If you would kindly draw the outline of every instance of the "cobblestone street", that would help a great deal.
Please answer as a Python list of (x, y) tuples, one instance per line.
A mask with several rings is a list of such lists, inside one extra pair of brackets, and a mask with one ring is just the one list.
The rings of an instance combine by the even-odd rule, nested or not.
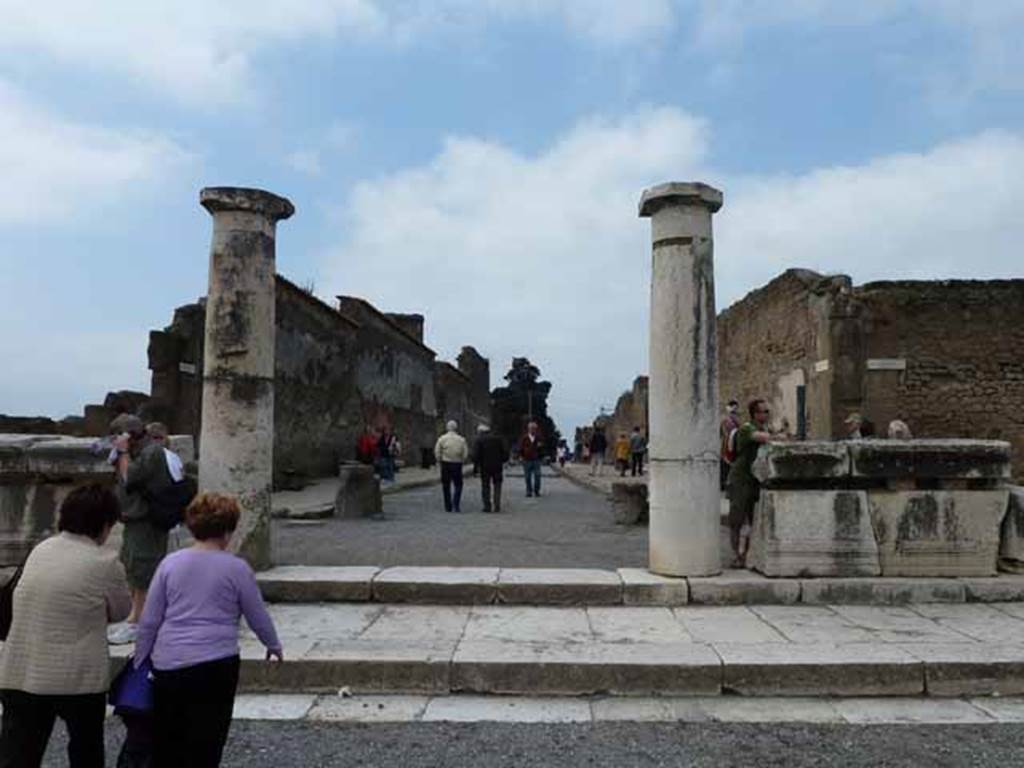
[(501, 514), (482, 514), (479, 479), (466, 476), (461, 514), (444, 512), (439, 485), (384, 496), (384, 520), (359, 519), (311, 521), (276, 520), (274, 524), (274, 562), (280, 564), (331, 565), (426, 565), (530, 567), (641, 567), (647, 564), (647, 527), (625, 527), (614, 524), (609, 503), (601, 494), (577, 487), (565, 479), (545, 473), (541, 498), (526, 498), (522, 474), (506, 474)]

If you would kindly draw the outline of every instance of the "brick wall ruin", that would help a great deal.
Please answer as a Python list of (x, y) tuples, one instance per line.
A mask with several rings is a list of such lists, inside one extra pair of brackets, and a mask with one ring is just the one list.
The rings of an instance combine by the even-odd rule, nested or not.
[(851, 412), (862, 412), (883, 434), (889, 421), (899, 416), (908, 423), (915, 437), (997, 439), (1011, 442), (1014, 476), (1024, 476), (1024, 326), (1016, 319), (1024, 315), (1024, 280), (874, 282), (855, 287), (846, 275), (823, 276), (810, 270), (789, 270), (721, 312), (718, 317), (718, 361), (720, 402), (736, 398), (744, 409), (749, 400), (760, 396), (770, 402), (775, 425), (814, 440), (844, 437), (844, 420)]
[[(284, 473), (312, 476), (336, 473), (339, 460), (355, 459), (355, 444), (365, 425), (390, 428), (400, 437), (405, 462), (419, 464), (423, 449), (431, 449), (446, 417), (447, 403), (458, 404), (457, 417), (467, 434), (480, 422), (489, 420), (489, 362), (473, 350), (474, 379), (436, 360), (436, 353), (422, 343), (423, 318), (419, 315), (392, 315), (381, 312), (361, 298), (341, 296), (335, 309), (279, 275), (276, 282), (275, 402), (274, 472), (279, 481)], [(161, 331), (151, 331), (149, 353), (153, 387), (150, 411), (168, 424), (172, 432), (200, 435), (204, 301), (176, 309), (172, 324)]]

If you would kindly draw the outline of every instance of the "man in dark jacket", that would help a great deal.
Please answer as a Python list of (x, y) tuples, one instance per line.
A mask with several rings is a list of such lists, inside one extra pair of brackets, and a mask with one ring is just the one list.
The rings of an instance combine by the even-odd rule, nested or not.
[(493, 489), (493, 512), (498, 513), (501, 507), (501, 489), (503, 478), (503, 466), (510, 456), (507, 447), (502, 439), (498, 436), (490, 433), (489, 427), (481, 424), (478, 428), (478, 435), (474, 448), (473, 462), (474, 466), (474, 474), (479, 473), (481, 480), (481, 489), (483, 504), (483, 512), (487, 513), (492, 512), (492, 487)]
[(605, 458), (605, 453), (607, 449), (607, 440), (602, 428), (595, 428), (589, 443), (591, 467), (591, 475), (602, 475)]

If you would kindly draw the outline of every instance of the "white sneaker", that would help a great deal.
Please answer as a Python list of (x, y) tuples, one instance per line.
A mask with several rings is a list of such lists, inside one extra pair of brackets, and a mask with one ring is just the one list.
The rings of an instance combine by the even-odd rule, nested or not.
[(122, 645), (134, 643), (137, 635), (137, 625), (130, 623), (122, 623), (108, 628), (108, 642), (113, 645)]

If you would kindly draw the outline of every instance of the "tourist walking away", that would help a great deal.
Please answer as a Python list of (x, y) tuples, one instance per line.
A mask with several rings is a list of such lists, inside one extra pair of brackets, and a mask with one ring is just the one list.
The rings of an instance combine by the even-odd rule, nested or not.
[(631, 476), (643, 476), (643, 463), (647, 448), (647, 438), (641, 433), (639, 425), (634, 427), (630, 437)]
[(441, 468), (441, 477), (445, 512), (461, 512), (460, 507), (463, 484), (463, 467), (468, 457), (468, 447), (466, 441), (458, 432), (458, 425), (455, 420), (447, 421), (445, 434), (439, 437), (435, 445), (434, 451), (435, 457)]
[(38, 544), (28, 556), (13, 592), (12, 622), (0, 653), (0, 698), (4, 707), (0, 729), (0, 766), (7, 768), (34, 768), (40, 765), (56, 718), (63, 719), (68, 735), (68, 764), (73, 768), (101, 768), (104, 764), (104, 724), (110, 662), (107, 641), (107, 621), (120, 621), (128, 615), (132, 604), (122, 563), (103, 545), (120, 516), (119, 502), (113, 491), (93, 483), (72, 490), (58, 509), (57, 534)]
[(139, 668), (148, 658), (153, 668), (154, 767), (160, 768), (218, 766), (229, 731), (239, 672), (239, 621), (242, 616), (265, 648), (267, 660), (283, 660), (283, 650), (249, 564), (226, 550), (241, 514), (237, 499), (226, 494), (202, 493), (186, 509), (185, 521), (195, 540), (194, 545), (165, 557), (154, 577), (139, 627), (133, 663)]
[(560, 467), (564, 468), (569, 453), (567, 443), (562, 439), (558, 444), (556, 454), (558, 463)]
[(589, 444), (591, 468), (591, 475), (596, 475), (600, 476), (602, 474), (605, 461), (605, 455), (608, 445), (603, 429), (599, 428), (595, 428), (590, 440)]
[(479, 425), (478, 436), (474, 448), (474, 472), (479, 474), (481, 482), (482, 508), (484, 513), (501, 512), (501, 494), (504, 464), (509, 459), (509, 452), (504, 440), (499, 436), (492, 433), (487, 425)]
[(165, 495), (174, 483), (163, 444), (148, 435), (141, 420), (134, 415), (120, 415), (111, 425), (120, 432), (114, 442), (116, 453), (115, 468), (123, 529), (120, 557), (126, 571), (128, 583), (132, 593), (132, 607), (126, 623), (111, 629), (109, 640), (115, 644), (133, 643), (149, 585), (158, 565), (167, 552), (168, 532), (151, 514), (149, 499)]
[(735, 456), (730, 468), (727, 484), (729, 503), (728, 523), (730, 532), (730, 541), (734, 554), (733, 568), (745, 568), (749, 544), (750, 525), (752, 525), (754, 508), (759, 497), (760, 488), (757, 480), (752, 473), (752, 466), (761, 444), (769, 442), (773, 437), (768, 429), (770, 410), (763, 399), (755, 399), (748, 404), (750, 419), (737, 430), (735, 437)]
[(739, 414), (739, 403), (735, 400), (730, 400), (727, 405), (726, 412), (719, 425), (720, 445), (720, 487), (725, 490), (731, 464), (735, 455), (735, 434), (741, 426)]
[(537, 422), (529, 421), (527, 428), (527, 433), (520, 439), (519, 452), (524, 471), (527, 497), (539, 497), (541, 493), (541, 460), (545, 451), (545, 447), (540, 434)]
[(389, 482), (394, 481), (396, 456), (395, 452), (398, 446), (397, 440), (393, 434), (385, 426), (382, 430), (377, 443), (377, 461), (378, 473), (382, 481)]
[(613, 451), (616, 467), (619, 471), (620, 477), (624, 477), (629, 466), (630, 460), (630, 438), (623, 432), (619, 434), (614, 445)]

